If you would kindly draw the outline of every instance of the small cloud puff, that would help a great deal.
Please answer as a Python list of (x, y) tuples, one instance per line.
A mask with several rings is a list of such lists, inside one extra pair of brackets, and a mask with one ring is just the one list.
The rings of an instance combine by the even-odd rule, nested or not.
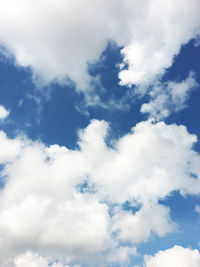
[(3, 120), (7, 118), (9, 114), (9, 111), (2, 105), (0, 105), (0, 120)]

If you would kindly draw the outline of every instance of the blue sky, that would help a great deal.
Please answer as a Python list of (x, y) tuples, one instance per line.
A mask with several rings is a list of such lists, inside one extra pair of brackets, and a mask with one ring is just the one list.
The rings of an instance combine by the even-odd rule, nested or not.
[(200, 267), (200, 129), (200, 59), (200, 19), (197, 11), (200, 7), (198, 0), (186, 0), (184, 6), (180, 0), (159, 3), (155, 0), (100, 1), (67, 1), (21, 0), (17, 3), (13, 0), (1, 0), (0, 5), (0, 165), (1, 176), (0, 207), (0, 267), (49, 267), (113, 266), (148, 267)]

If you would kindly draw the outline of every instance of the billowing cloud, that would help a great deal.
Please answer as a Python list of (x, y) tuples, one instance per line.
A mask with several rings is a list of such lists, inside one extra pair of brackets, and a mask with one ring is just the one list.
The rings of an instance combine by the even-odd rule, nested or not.
[(126, 85), (130, 86), (134, 84), (140, 86), (142, 91), (143, 91), (145, 87), (154, 82), (154, 80), (163, 74), (167, 68), (171, 66), (173, 62), (174, 56), (178, 54), (182, 45), (187, 43), (192, 38), (198, 34), (200, 22), (197, 10), (194, 9), (200, 5), (199, 0), (191, 1), (185, 1), (183, 6), (181, 1), (178, 0), (174, 1), (162, 1), (154, 0), (148, 2), (149, 6), (147, 9), (146, 16), (134, 26), (138, 29), (134, 29), (131, 42), (123, 48), (122, 53), (124, 57), (125, 66), (122, 65), (122, 70), (119, 75), (121, 85)]
[(4, 164), (7, 162), (13, 161), (17, 156), (18, 155), (22, 145), (22, 141), (20, 139), (16, 139), (12, 140), (7, 137), (5, 133), (6, 132), (0, 131), (0, 142), (1, 146), (0, 153), (0, 164)]
[(174, 246), (174, 247), (163, 251), (159, 251), (155, 256), (145, 256), (145, 262), (144, 267), (161, 267), (159, 266), (166, 267), (194, 267), (199, 267), (200, 265), (200, 254), (198, 250), (196, 249), (194, 250), (189, 248), (185, 248), (180, 246)]
[(147, 205), (147, 204), (139, 210), (134, 216), (131, 212), (124, 211), (120, 211), (116, 212), (113, 218), (113, 223), (112, 228), (114, 232), (120, 231), (118, 232), (117, 237), (120, 241), (127, 242), (131, 242), (138, 243), (143, 241), (147, 241), (152, 231), (156, 234), (161, 237), (174, 230), (175, 230), (175, 224), (172, 223), (170, 219), (169, 209), (167, 207), (160, 205)]
[[(161, 82), (166, 69), (172, 66), (175, 57), (183, 45), (193, 38), (199, 43), (200, 25), (200, 0), (171, 0), (165, 1), (151, 0), (27, 0), (0, 0), (0, 52), (13, 59), (15, 64), (32, 69), (34, 83), (44, 85), (54, 82), (64, 85), (75, 82), (77, 91), (83, 91), (88, 105), (96, 105), (100, 103), (102, 107), (112, 106), (121, 110), (130, 104), (129, 94), (149, 95), (149, 102), (141, 105), (141, 112), (149, 114), (149, 120), (138, 123), (128, 133), (116, 140), (110, 135), (108, 122), (93, 119), (86, 128), (79, 130), (77, 148), (71, 149), (56, 144), (48, 146), (39, 141), (33, 141), (24, 136), (18, 136), (12, 139), (8, 137), (5, 131), (0, 132), (0, 267), (82, 267), (78, 264), (96, 264), (100, 266), (108, 266), (116, 263), (123, 266), (130, 263), (130, 259), (137, 256), (137, 245), (142, 242), (147, 242), (152, 236), (163, 237), (177, 229), (177, 225), (170, 215), (170, 208), (162, 201), (177, 191), (184, 197), (200, 194), (200, 155), (193, 147), (197, 141), (197, 137), (187, 131), (186, 127), (158, 122), (170, 115), (173, 111), (177, 112), (185, 108), (190, 91), (198, 85), (192, 70), (184, 80)], [(128, 91), (118, 100), (109, 99), (102, 103), (100, 97), (91, 89), (92, 79), (88, 71), (88, 64), (97, 61), (111, 39), (121, 48), (122, 62), (118, 66), (118, 75), (120, 85), (129, 87)], [(144, 256), (144, 267), (170, 266), (193, 267), (200, 266), (200, 256), (199, 251), (176, 246), (164, 251), (160, 251), (154, 256)], [(9, 113), (4, 106), (0, 105), (0, 122), (8, 117)], [(200, 213), (200, 207), (196, 204), (195, 211)]]
[[(45, 266), (46, 262), (52, 262), (58, 259), (61, 264), (69, 264), (73, 261), (107, 264), (114, 262), (114, 255), (118, 255), (118, 261), (122, 263), (127, 262), (129, 257), (136, 255), (135, 244), (149, 239), (152, 233), (162, 237), (176, 228), (175, 222), (171, 221), (169, 208), (157, 202), (172, 193), (176, 189), (183, 195), (200, 193), (200, 155), (192, 149), (193, 145), (197, 140), (195, 135), (189, 134), (184, 126), (168, 125), (162, 122), (156, 123), (149, 121), (142, 122), (136, 125), (130, 133), (108, 144), (108, 124), (104, 121), (93, 120), (86, 129), (79, 131), (79, 149), (72, 150), (56, 145), (48, 147), (39, 142), (34, 142), (19, 137), (11, 140), (3, 132), (0, 141), (0, 148), (4, 148), (8, 144), (10, 152), (0, 160), (4, 167), (1, 173), (4, 185), (0, 193), (0, 239), (1, 261), (12, 261), (19, 262), (28, 258), (39, 261)], [(124, 210), (123, 203), (127, 201), (130, 203), (130, 207), (137, 208), (137, 213), (134, 209)], [(131, 247), (123, 246), (121, 242), (129, 242)]]
[(200, 4), (198, 0), (185, 0), (184, 5), (181, 0), (172, 1), (144, 0), (109, 0), (105, 1), (95, 0), (91, 1), (71, 0), (33, 0), (0, 0), (0, 40), (3, 45), (14, 54), (17, 63), (22, 66), (31, 66), (34, 76), (38, 78), (44, 83), (48, 83), (55, 79), (59, 82), (67, 82), (67, 77), (76, 82), (78, 90), (87, 91), (90, 79), (87, 70), (87, 63), (98, 59), (101, 53), (105, 48), (108, 40), (114, 40), (122, 49), (123, 60), (119, 74), (120, 84), (130, 86), (134, 84), (143, 87), (153, 82), (156, 77), (162, 75), (166, 69), (171, 66), (174, 56), (179, 53), (180, 47), (198, 34), (200, 24), (199, 13)]
[[(131, 17), (138, 17), (137, 13), (141, 15), (141, 5), (140, 1), (126, 1), (121, 6), (121, 1), (117, 0), (101, 1), (97, 0), (91, 1), (77, 1), (67, 0), (36, 1), (28, 0), (30, 1), (21, 0), (17, 2), (12, 0), (6, 1), (0, 0), (0, 25), (0, 41), (15, 55), (17, 63), (23, 66), (30, 66), (34, 72), (34, 76), (39, 76), (44, 83), (48, 83), (55, 79), (62, 83), (68, 77), (77, 83), (79, 89), (88, 90), (89, 76), (87, 72), (87, 65), (88, 61), (97, 59), (105, 48), (109, 39), (114, 39), (118, 40), (119, 44), (125, 43), (128, 38), (127, 32), (130, 31), (129, 21)], [(135, 8), (130, 8), (136, 3)]]

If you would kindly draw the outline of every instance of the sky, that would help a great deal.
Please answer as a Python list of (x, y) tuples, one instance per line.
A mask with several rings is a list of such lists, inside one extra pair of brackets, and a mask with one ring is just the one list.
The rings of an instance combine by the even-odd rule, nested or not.
[(123, 0), (0, 0), (0, 267), (179, 267), (200, 267), (200, 262), (200, 93), (200, 0)]

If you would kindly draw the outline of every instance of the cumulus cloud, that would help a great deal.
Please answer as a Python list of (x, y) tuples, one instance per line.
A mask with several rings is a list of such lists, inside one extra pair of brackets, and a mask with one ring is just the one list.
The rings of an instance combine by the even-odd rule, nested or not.
[(4, 164), (7, 162), (13, 161), (17, 156), (18, 155), (22, 145), (22, 141), (20, 139), (16, 139), (12, 140), (7, 137), (5, 133), (6, 132), (0, 131), (0, 142), (1, 146), (0, 153), (0, 164)]
[[(112, 228), (114, 232), (118, 232), (117, 237), (120, 241), (127, 242), (131, 242), (138, 243), (143, 241), (147, 241), (151, 233), (151, 232), (156, 234), (161, 237), (174, 230), (176, 225), (171, 222), (169, 210), (168, 208), (158, 204), (156, 205), (146, 205), (139, 210), (134, 216), (132, 212), (122, 211), (116, 212), (113, 218), (113, 223)], [(148, 225), (147, 223), (148, 220)]]
[(123, 47), (122, 51), (123, 61), (119, 75), (120, 84), (130, 86), (134, 84), (141, 86), (147, 86), (158, 76), (163, 74), (166, 68), (171, 66), (174, 56), (178, 54), (180, 47), (198, 34), (200, 24), (199, 13), (200, 4), (198, 0), (185, 0), (183, 5), (181, 0), (172, 1), (144, 0), (128, 0), (124, 1), (116, 0), (103, 1), (97, 0), (92, 1), (70, 0), (53, 0), (49, 1), (41, 0), (0, 0), (0, 41), (15, 57), (18, 65), (31, 67), (35, 77), (39, 78), (44, 84), (56, 79), (60, 83), (67, 82), (67, 77), (76, 82), (78, 90), (88, 91), (90, 79), (87, 70), (87, 63), (98, 59), (101, 53), (105, 48), (108, 40), (114, 40), (118, 45)]
[(163, 251), (159, 251), (155, 256), (145, 256), (145, 262), (144, 267), (161, 267), (159, 266), (166, 267), (194, 267), (199, 267), (200, 265), (200, 254), (198, 250), (196, 248), (195, 250), (178, 246), (174, 246), (174, 247)]
[(165, 70), (171, 66), (173, 62), (174, 56), (178, 54), (181, 46), (197, 35), (199, 30), (200, 21), (197, 10), (195, 10), (195, 6), (199, 8), (199, 0), (191, 1), (185, 1), (183, 6), (181, 1), (160, 1), (149, 1), (149, 7), (145, 17), (138, 24), (134, 25), (137, 29), (133, 31), (132, 42), (122, 49), (122, 54), (124, 58), (125, 67), (122, 64), (122, 69), (119, 75), (121, 85), (126, 85), (130, 86), (134, 84), (141, 86), (141, 91), (143, 86), (147, 86), (153, 82), (158, 77), (163, 74)]
[(48, 266), (55, 267), (70, 267), (67, 265), (62, 265), (64, 264), (53, 262), (55, 263), (50, 263), (46, 258), (39, 255), (38, 254), (27, 251), (27, 252), (21, 255), (19, 255), (12, 259), (2, 262), (0, 262), (1, 266), (8, 267), (50, 267)]
[[(60, 264), (69, 264), (73, 261), (106, 264), (112, 263), (116, 254), (120, 263), (128, 262), (129, 258), (137, 254), (134, 244), (147, 240), (152, 234), (163, 236), (175, 229), (175, 223), (171, 221), (169, 208), (160, 204), (159, 201), (177, 190), (183, 195), (200, 193), (200, 155), (191, 148), (197, 140), (195, 135), (189, 134), (184, 126), (168, 125), (162, 122), (156, 123), (149, 121), (139, 123), (126, 135), (108, 145), (109, 125), (104, 121), (93, 120), (86, 129), (79, 131), (79, 149), (73, 150), (56, 145), (48, 147), (41, 143), (20, 138), (10, 139), (3, 132), (0, 141), (0, 148), (10, 146), (8, 155), (2, 159), (4, 167), (0, 174), (4, 177), (4, 185), (0, 193), (0, 248), (1, 252), (0, 261), (7, 261), (13, 259), (20, 263), (27, 259), (34, 262), (41, 261), (44, 266), (48, 262), (59, 260)], [(123, 205), (127, 200), (132, 207), (139, 207), (137, 213), (131, 210), (124, 210)], [(123, 246), (121, 242), (129, 242), (132, 247)], [(194, 178), (194, 174), (199, 178)]]
[(149, 117), (155, 118), (156, 120), (160, 120), (165, 118), (169, 116), (172, 112), (177, 112), (183, 110), (186, 105), (186, 101), (188, 100), (191, 90), (199, 85), (195, 80), (195, 76), (193, 72), (191, 72), (185, 80), (181, 82), (174, 82), (170, 81), (166, 83), (163, 83), (159, 82), (153, 86), (149, 94), (150, 98), (150, 102), (148, 103), (144, 103), (141, 107), (141, 112), (150, 114), (149, 115)]
[(12, 0), (6, 1), (2, 0), (0, 3), (0, 25), (0, 41), (15, 55), (17, 63), (23, 66), (30, 66), (34, 72), (34, 76), (39, 76), (44, 83), (48, 83), (55, 79), (61, 83), (66, 80), (66, 76), (77, 83), (78, 89), (88, 90), (89, 76), (87, 72), (87, 62), (98, 58), (105, 47), (109, 39), (117, 39), (120, 45), (128, 39), (127, 33), (130, 27), (129, 23), (130, 17), (138, 17), (137, 12), (141, 15), (141, 3), (137, 0), (133, 2), (137, 4), (134, 9), (131, 8), (133, 3), (130, 0), (126, 1), (121, 6), (121, 1), (117, 0), (101, 1), (97, 0), (91, 1), (74, 1), (70, 0), (66, 1), (62, 0), (57, 1), (53, 0), (49, 1), (30, 1), (21, 0), (17, 2)]
[(9, 112), (4, 106), (0, 105), (0, 120), (3, 120), (8, 117), (9, 113)]

